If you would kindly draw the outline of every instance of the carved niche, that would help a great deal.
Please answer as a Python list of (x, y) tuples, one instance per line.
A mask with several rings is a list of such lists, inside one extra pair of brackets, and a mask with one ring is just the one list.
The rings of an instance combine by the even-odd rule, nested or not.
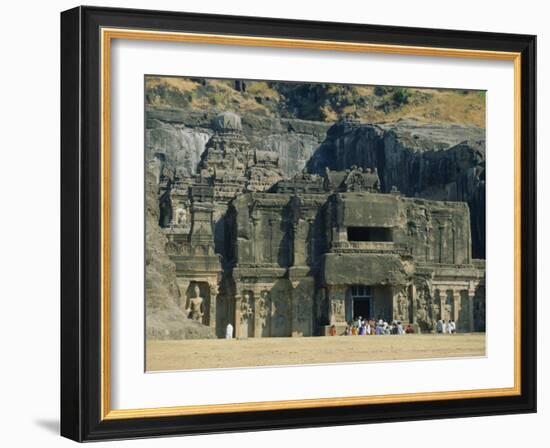
[(402, 286), (396, 288), (396, 291), (394, 292), (393, 315), (393, 320), (398, 320), (404, 322), (409, 320), (409, 305), (408, 292), (406, 287)]
[(265, 290), (262, 290), (259, 295), (255, 303), (256, 320), (255, 325), (256, 337), (269, 337), (270, 335), (271, 302), (271, 297), (269, 291)]
[(433, 329), (434, 321), (434, 315), (432, 311), (435, 305), (433, 286), (429, 279), (421, 278), (415, 279), (416, 295), (416, 320), (422, 331), (429, 331)]

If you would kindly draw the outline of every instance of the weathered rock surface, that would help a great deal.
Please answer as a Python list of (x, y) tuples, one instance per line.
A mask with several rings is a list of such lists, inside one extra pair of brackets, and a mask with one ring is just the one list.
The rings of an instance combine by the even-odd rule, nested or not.
[(195, 129), (186, 127), (182, 124), (175, 124), (150, 118), (147, 122), (146, 135), (146, 157), (149, 158), (156, 154), (162, 154), (165, 161), (166, 167), (172, 170), (178, 169), (183, 175), (190, 176), (195, 173), (206, 144), (212, 134), (211, 130), (199, 128)]
[(155, 174), (147, 168), (146, 173), (146, 233), (145, 256), (146, 280), (145, 290), (146, 298), (146, 331), (148, 339), (176, 339), (209, 338), (214, 337), (212, 330), (208, 327), (188, 318), (179, 306), (180, 298), (180, 292), (176, 282), (176, 274), (175, 265), (165, 252), (165, 248), (167, 241), (166, 237), (159, 226), (158, 188)]
[[(195, 172), (207, 142), (214, 132), (212, 123), (220, 111), (213, 110), (208, 113), (200, 113), (178, 109), (148, 108), (146, 128), (146, 151), (151, 155), (158, 153), (165, 154), (167, 168), (180, 169), (183, 175), (189, 175)], [(241, 118), (242, 131), (254, 149), (279, 153), (280, 166), (286, 178), (291, 177), (302, 170), (319, 145), (325, 140), (327, 131), (332, 123), (316, 122), (296, 119), (272, 118), (246, 113)]]
[(381, 183), (381, 192), (389, 192), (394, 187), (407, 196), (438, 200), (467, 202), (470, 208), (473, 249), (472, 257), (485, 259), (485, 139), (483, 130), (474, 126), (438, 125), (421, 125), (413, 121), (404, 121), (393, 125), (376, 125), (345, 122), (336, 124), (328, 131), (327, 138), (316, 151), (308, 163), (308, 171), (321, 174), (327, 167), (333, 170), (345, 170), (355, 165), (364, 168), (377, 168)]
[[(404, 120), (391, 124), (362, 124), (346, 121), (335, 124), (295, 119), (267, 117), (246, 113), (241, 118), (242, 130), (252, 148), (279, 153), (279, 165), (285, 177), (289, 179), (305, 167), (309, 172), (321, 174), (327, 167), (333, 170), (348, 170), (354, 165), (364, 168), (378, 168), (382, 192), (389, 192), (394, 186), (404, 195), (429, 199), (467, 202), (471, 211), (472, 255), (476, 258), (485, 258), (485, 134), (483, 129), (473, 126), (442, 124), (421, 124), (413, 120)], [(149, 155), (156, 153), (165, 154), (164, 169), (174, 172), (177, 168), (185, 177), (195, 173), (208, 140), (214, 133), (212, 121), (219, 111), (202, 112), (150, 107), (147, 111), (146, 147)]]

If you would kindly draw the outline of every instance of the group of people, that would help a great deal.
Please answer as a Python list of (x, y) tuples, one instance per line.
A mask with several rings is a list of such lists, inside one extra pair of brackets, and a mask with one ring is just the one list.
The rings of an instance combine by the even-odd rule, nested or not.
[[(414, 333), (413, 327), (409, 324), (404, 328), (402, 322), (394, 320), (390, 324), (382, 319), (376, 320), (372, 318), (368, 319), (364, 319), (360, 316), (347, 325), (343, 335), (348, 336), (390, 335), (401, 335)], [(333, 324), (330, 329), (330, 335), (336, 337), (337, 333), (336, 327)]]
[[(415, 332), (411, 324), (404, 327), (401, 321), (395, 320), (389, 323), (381, 319), (376, 320), (372, 318), (364, 319), (360, 316), (353, 321), (349, 322), (343, 334), (340, 335), (349, 336), (390, 335), (396, 335), (411, 334)], [(447, 321), (441, 319), (437, 321), (434, 329), (436, 334), (455, 334), (457, 330), (455, 321), (451, 319)], [(329, 334), (336, 337), (338, 332), (335, 325), (331, 325)]]
[[(396, 335), (411, 334), (415, 332), (410, 323), (404, 329), (401, 321), (393, 321), (389, 323), (381, 319), (377, 321), (372, 318), (368, 319), (363, 319), (360, 315), (356, 320), (349, 322), (343, 334), (343, 335), (348, 336), (390, 335)], [(435, 332), (438, 334), (456, 334), (456, 324), (454, 320), (445, 321), (440, 319), (435, 326)], [(229, 322), (226, 328), (226, 339), (233, 339), (233, 326)], [(330, 336), (337, 336), (337, 330), (335, 325), (332, 325), (329, 332)]]
[(456, 332), (456, 324), (453, 319), (448, 321), (442, 320), (441, 319), (436, 323), (435, 330), (437, 334), (455, 334)]

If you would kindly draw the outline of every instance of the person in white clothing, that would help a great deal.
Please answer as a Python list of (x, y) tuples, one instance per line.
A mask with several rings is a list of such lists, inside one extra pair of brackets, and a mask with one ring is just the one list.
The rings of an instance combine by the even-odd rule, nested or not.
[(232, 339), (233, 337), (233, 325), (232, 327), (231, 323), (228, 323), (226, 327), (226, 339)]
[(455, 334), (456, 332), (456, 324), (453, 319), (449, 323), (448, 328), (449, 334)]
[(442, 332), (443, 334), (447, 333), (447, 330), (448, 326), (445, 320), (443, 320), (442, 327)]
[(398, 335), (402, 335), (404, 334), (404, 330), (401, 321), (397, 321), (397, 333)]

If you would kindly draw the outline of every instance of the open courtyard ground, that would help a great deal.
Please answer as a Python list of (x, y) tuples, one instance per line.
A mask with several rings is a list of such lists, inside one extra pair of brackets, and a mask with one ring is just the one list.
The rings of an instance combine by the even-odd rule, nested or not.
[(419, 334), (396, 336), (354, 336), (275, 338), (254, 338), (238, 340), (213, 339), (164, 341), (148, 341), (146, 345), (146, 371), (249, 367), (354, 362), (462, 357), (485, 356), (485, 334), (481, 333), (448, 335)]

